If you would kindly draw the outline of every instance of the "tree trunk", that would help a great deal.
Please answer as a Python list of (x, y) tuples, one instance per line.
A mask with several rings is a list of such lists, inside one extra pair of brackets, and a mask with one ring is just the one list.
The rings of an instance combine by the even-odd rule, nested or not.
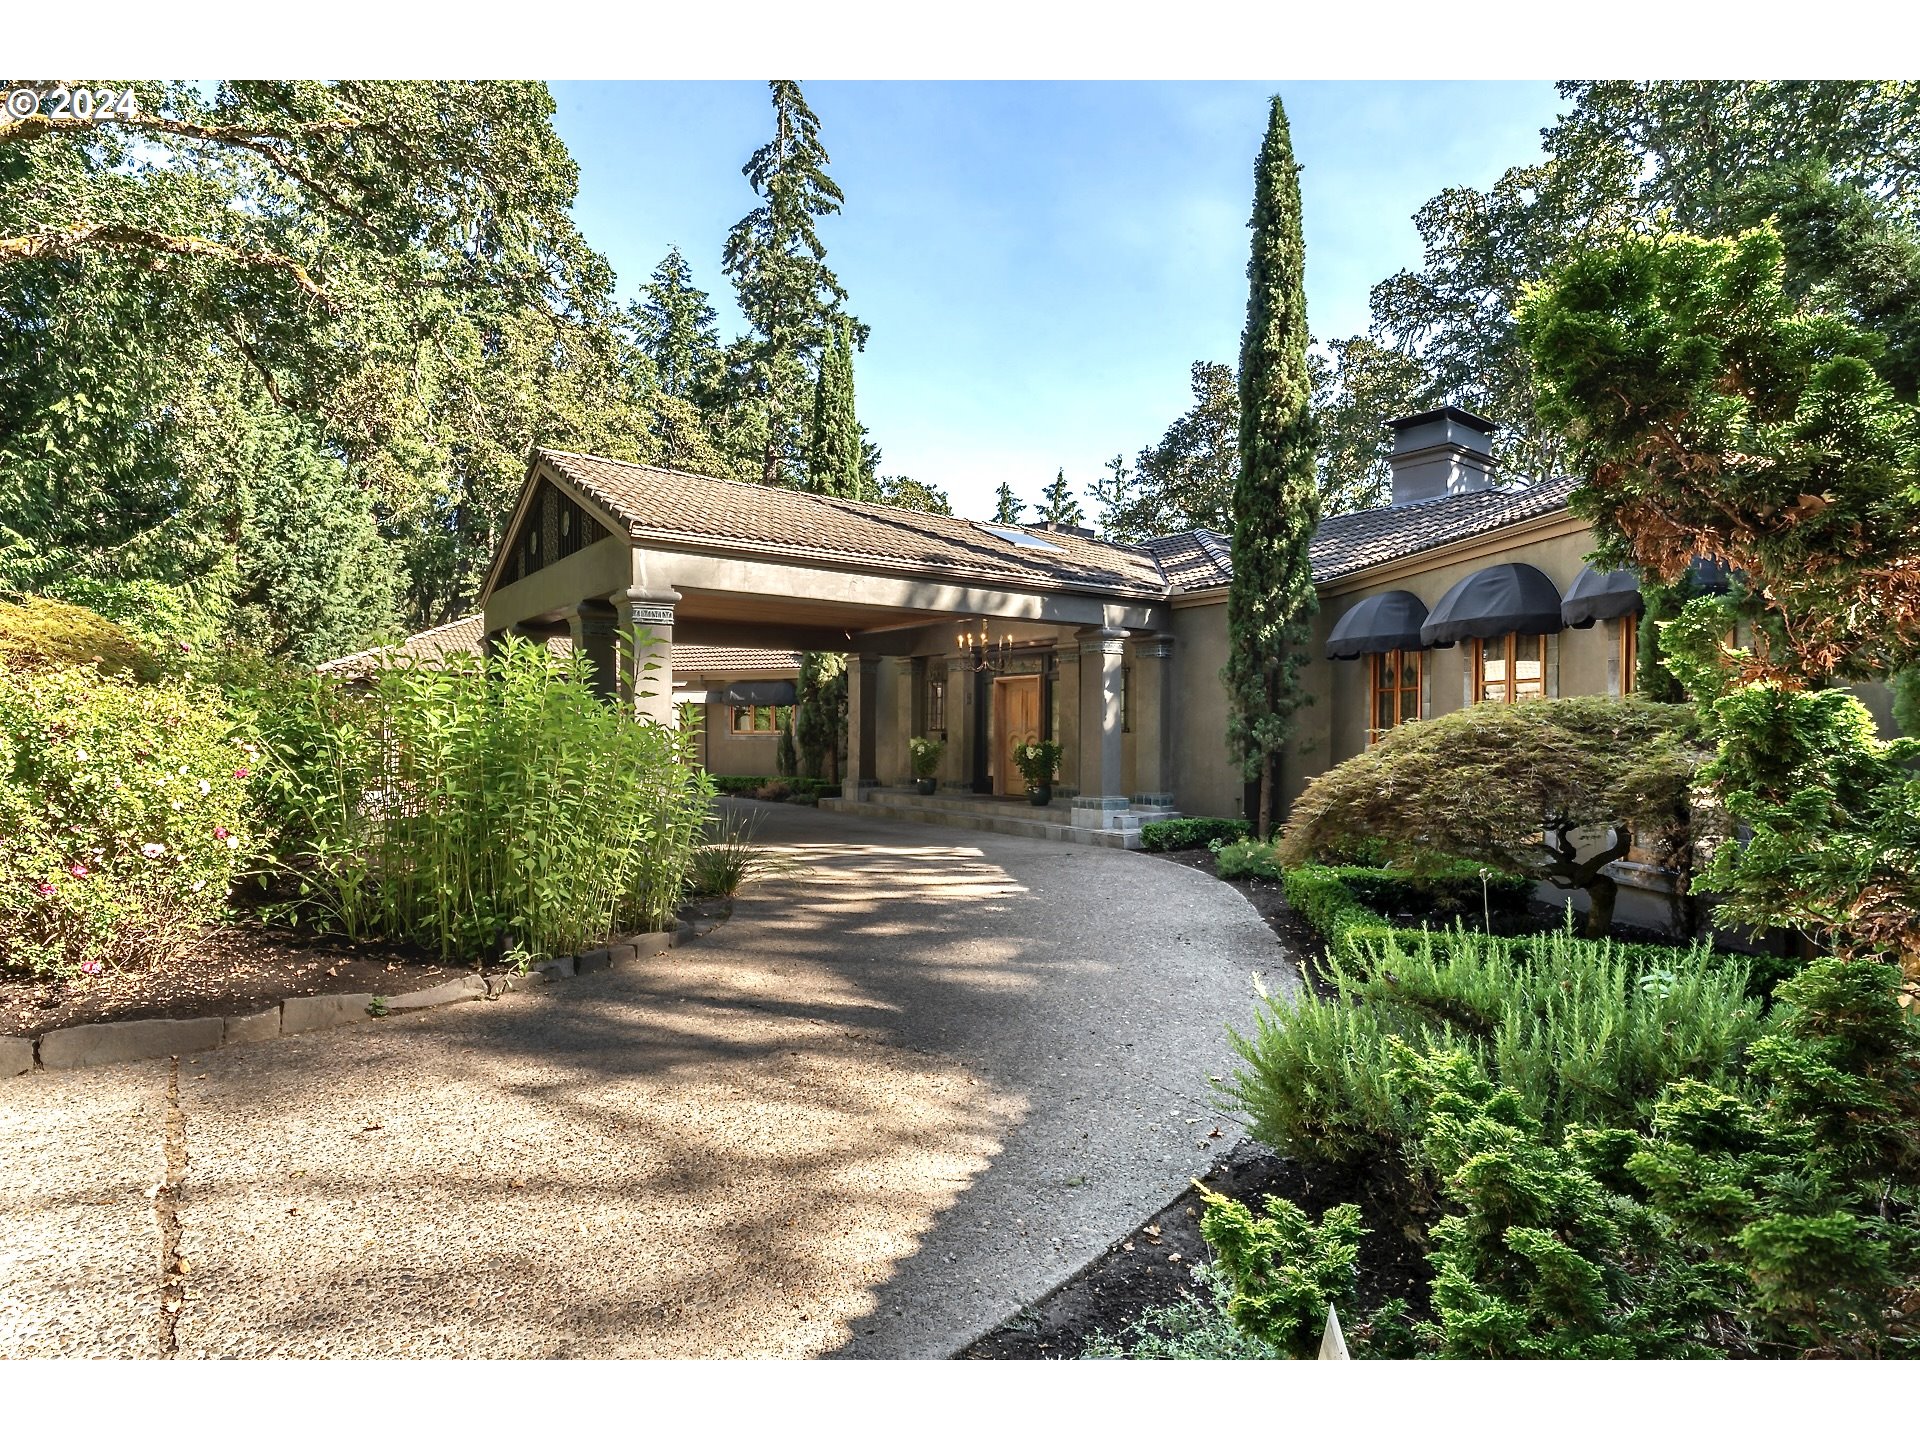
[(1260, 784), (1260, 803), (1256, 833), (1262, 840), (1271, 841), (1276, 781), (1277, 757), (1270, 752), (1262, 756), (1262, 770)]
[(1590, 901), (1585, 930), (1586, 937), (1593, 939), (1604, 939), (1610, 935), (1619, 883), (1604, 873), (1595, 873), (1584, 885)]

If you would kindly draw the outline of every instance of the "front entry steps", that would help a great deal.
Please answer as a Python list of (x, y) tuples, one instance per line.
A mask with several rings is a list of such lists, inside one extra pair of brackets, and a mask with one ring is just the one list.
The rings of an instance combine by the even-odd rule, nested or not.
[(1139, 827), (1147, 822), (1178, 817), (1178, 811), (1157, 807), (1136, 807), (1107, 814), (1108, 825), (1103, 828), (1072, 824), (1073, 800), (1059, 797), (1044, 807), (1036, 807), (1024, 800), (950, 793), (922, 796), (915, 789), (861, 788), (858, 799), (823, 797), (818, 808), (837, 813), (883, 819), (941, 825), (1013, 836), (1127, 849), (1140, 849)]

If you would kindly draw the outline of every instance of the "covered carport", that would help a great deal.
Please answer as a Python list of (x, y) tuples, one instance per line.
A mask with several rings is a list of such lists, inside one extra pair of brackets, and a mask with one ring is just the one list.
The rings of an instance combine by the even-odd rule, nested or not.
[(1064, 746), (1061, 781), (1087, 813), (1126, 810), (1133, 799), (1170, 805), (1174, 716), (1168, 586), (1149, 555), (1078, 532), (1007, 527), (559, 452), (539, 451), (481, 595), (489, 640), (511, 630), (537, 638), (566, 632), (591, 662), (597, 685), (663, 724), (671, 724), (674, 644), (840, 652), (849, 655), (848, 782), (855, 787), (908, 780), (908, 737), (944, 734), (943, 788), (979, 793), (1006, 776), (1005, 757), (990, 750), (996, 705), (1030, 675), (1041, 697), (1038, 732)]

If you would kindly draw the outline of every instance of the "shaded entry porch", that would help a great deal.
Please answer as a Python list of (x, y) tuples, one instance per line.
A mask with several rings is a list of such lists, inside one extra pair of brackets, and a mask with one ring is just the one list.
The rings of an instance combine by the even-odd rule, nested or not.
[[(606, 696), (664, 724), (675, 724), (672, 691), (675, 644), (836, 652), (848, 657), (847, 797), (857, 800), (865, 788), (911, 785), (909, 738), (923, 734), (945, 741), (939, 784), (942, 795), (1020, 794), (1024, 784), (1008, 760), (1018, 739), (1053, 739), (1064, 749), (1055, 795), (1070, 802), (1076, 824), (1116, 829), (1132, 806), (1172, 806), (1174, 695), (1170, 610), (1160, 576), (1133, 551), (1065, 537), (1017, 545), (965, 520), (592, 461), (645, 491), (611, 492), (543, 453), (536, 461), (505, 544), (482, 593), (488, 637), (569, 635)], [(846, 535), (868, 538), (858, 527), (880, 532), (866, 556), (797, 552), (848, 548)], [(745, 528), (733, 512), (752, 505), (760, 539), (709, 532)], [(814, 547), (795, 542), (806, 524), (819, 530)], [(656, 513), (661, 504), (675, 510), (672, 529)], [(1041, 563), (1018, 549), (1058, 552)]]

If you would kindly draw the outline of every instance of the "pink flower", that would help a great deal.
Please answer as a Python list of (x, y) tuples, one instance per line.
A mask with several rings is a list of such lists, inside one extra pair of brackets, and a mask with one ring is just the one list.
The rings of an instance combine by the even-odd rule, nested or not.
[(70, 867), (69, 873), (78, 878), (84, 878), (88, 873), (87, 867), (81, 863), (77, 862)]
[(97, 960), (89, 960), (81, 964), (80, 968), (84, 974), (97, 975), (101, 973), (103, 968), (101, 962)]
[(234, 778), (239, 779), (246, 779), (249, 775), (249, 768), (242, 766), (235, 769), (234, 774)]
[(213, 833), (214, 837), (218, 840), (226, 840), (229, 836), (229, 831), (223, 826), (215, 826)]
[(49, 895), (55, 893), (55, 886), (50, 882), (41, 882), (37, 887), (38, 893), (42, 895)]

